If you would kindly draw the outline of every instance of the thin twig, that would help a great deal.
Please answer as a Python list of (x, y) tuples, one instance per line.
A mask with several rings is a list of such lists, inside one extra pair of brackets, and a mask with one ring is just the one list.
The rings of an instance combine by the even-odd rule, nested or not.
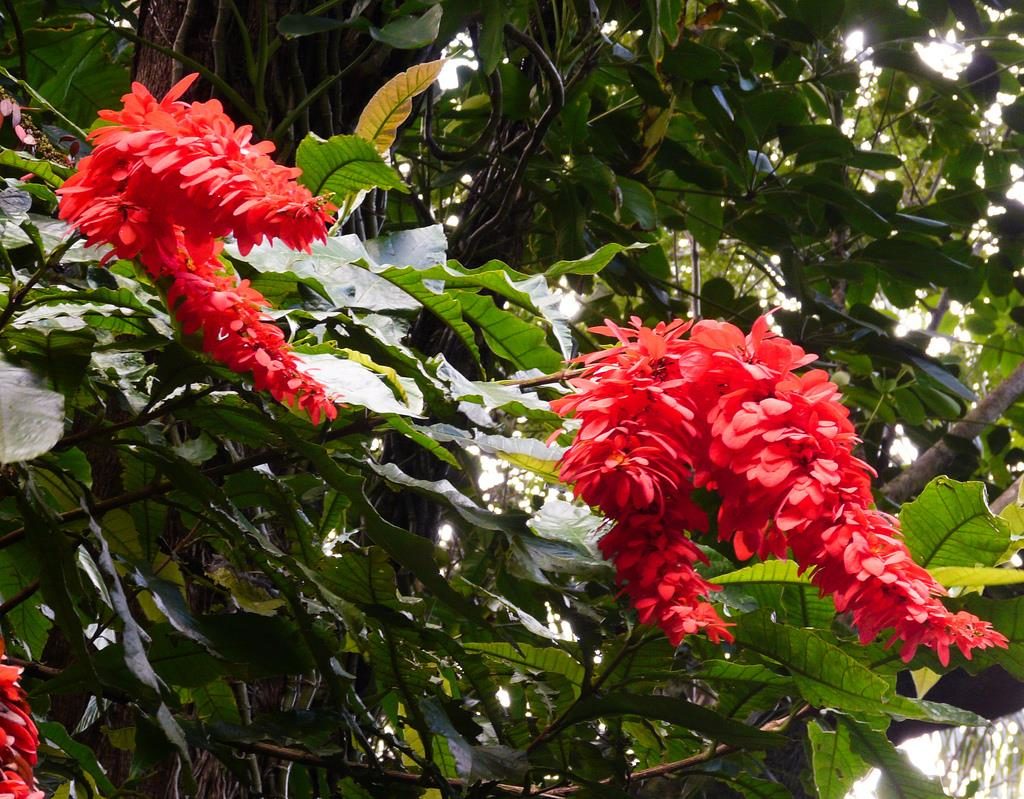
[[(722, 744), (680, 760), (665, 763), (635, 772), (631, 776), (631, 782), (639, 782), (675, 773), (738, 751), (740, 747), (730, 744)], [(758, 728), (763, 732), (783, 732), (795, 720), (804, 716), (813, 711), (811, 705), (803, 705), (783, 718), (771, 721)], [(582, 790), (581, 786), (573, 785), (549, 790), (542, 796), (549, 797), (563, 797), (572, 795)], [(609, 783), (610, 779), (601, 782)]]
[(528, 378), (500, 381), (500, 385), (514, 386), (522, 388), (526, 388), (546, 385), (560, 382), (583, 375), (586, 369), (580, 368), (575, 369), (565, 369), (555, 373)]
[(196, 393), (182, 395), (161, 405), (156, 408), (125, 421), (106, 426), (95, 426), (64, 437), (57, 443), (56, 448), (68, 448), (100, 435), (109, 436), (124, 429), (141, 426), (170, 413), (175, 410), (192, 403), (217, 390), (216, 386), (210, 386)]
[(23, 603), (32, 597), (40, 589), (40, 582), (37, 580), (28, 585), (16, 594), (0, 604), (0, 618), (4, 617)]

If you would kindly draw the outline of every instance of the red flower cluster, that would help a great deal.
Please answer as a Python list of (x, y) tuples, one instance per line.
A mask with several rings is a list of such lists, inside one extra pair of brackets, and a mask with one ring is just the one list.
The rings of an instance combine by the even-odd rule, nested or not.
[(3, 656), (3, 642), (0, 640), (0, 731), (4, 735), (0, 745), (0, 799), (43, 799), (44, 795), (36, 786), (33, 771), (38, 759), (37, 753), (39, 737), (25, 694), (19, 683), (22, 669), (8, 664)]
[(75, 225), (91, 244), (109, 244), (118, 258), (137, 258), (153, 278), (167, 280), (170, 306), (188, 333), (202, 331), (206, 352), (235, 370), (252, 372), (257, 388), (268, 390), (276, 399), (305, 409), (316, 423), (322, 415), (334, 419), (337, 409), (323, 386), (301, 368), (280, 331), (264, 312), (268, 301), (244, 281), (239, 283), (219, 262), (220, 240), (233, 234), (243, 255), (264, 240), (279, 239), (291, 248), (309, 251), (312, 240), (324, 240), (333, 207), (294, 181), (301, 171), (276, 164), (268, 155), (274, 148), (271, 142), (252, 143), (250, 126), (236, 128), (218, 101), (188, 103), (178, 100), (198, 76), (192, 75), (179, 82), (158, 102), (143, 85), (135, 83), (121, 110), (99, 112), (110, 124), (91, 133), (94, 151), (80, 162), (78, 172), (60, 188), (60, 217)]
[(909, 662), (920, 644), (934, 649), (945, 666), (952, 645), (969, 658), (973, 649), (1008, 645), (1004, 637), (972, 614), (949, 612), (938, 599), (945, 591), (912, 559), (901, 539), (897, 519), (872, 508), (869, 467), (851, 453), (858, 439), (836, 387), (822, 370), (794, 373), (816, 358), (769, 330), (767, 317), (759, 318), (748, 336), (731, 324), (703, 321), (693, 325), (679, 321), (647, 329), (635, 317), (625, 330), (611, 323), (594, 331), (618, 338), (618, 346), (583, 357), (584, 375), (571, 383), (578, 392), (552, 403), (561, 415), (573, 414), (582, 422), (577, 438), (562, 460), (560, 475), (586, 503), (600, 507), (615, 524), (599, 543), (605, 557), (615, 562), (618, 580), (644, 622), (659, 624), (676, 644), (687, 634), (703, 630), (712, 640), (731, 639), (728, 626), (705, 600), (714, 588), (694, 571), (694, 563), (707, 560), (684, 532), (707, 533), (710, 521), (692, 497), (696, 488), (714, 491), (721, 499), (716, 525), (722, 540), (731, 539), (738, 558), (792, 555), (822, 593), (831, 595), (839, 612), (850, 611), (863, 643), (873, 640), (882, 630), (891, 630), (890, 644), (902, 640), (901, 656)]

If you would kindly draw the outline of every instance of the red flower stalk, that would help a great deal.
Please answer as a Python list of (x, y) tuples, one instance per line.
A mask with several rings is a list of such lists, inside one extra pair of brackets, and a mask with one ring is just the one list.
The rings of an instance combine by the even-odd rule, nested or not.
[(192, 74), (177, 84), (158, 102), (143, 85), (135, 83), (121, 110), (100, 111), (100, 117), (113, 124), (96, 129), (90, 136), (95, 149), (79, 163), (79, 170), (58, 191), (61, 197), (60, 216), (78, 228), (91, 244), (109, 244), (118, 258), (137, 258), (153, 278), (168, 280), (171, 306), (189, 334), (202, 330), (205, 352), (238, 372), (252, 372), (257, 389), (266, 389), (278, 400), (305, 409), (316, 423), (322, 415), (334, 419), (337, 410), (325, 387), (304, 371), (278, 328), (267, 320), (267, 301), (245, 281), (239, 282), (217, 261), (221, 239), (233, 234), (243, 255), (263, 241), (278, 239), (291, 248), (309, 251), (313, 240), (324, 241), (333, 206), (294, 181), (301, 171), (276, 164), (268, 155), (274, 148), (271, 142), (252, 143), (250, 126), (236, 128), (218, 101), (187, 103), (179, 99), (198, 76)]
[(599, 544), (643, 621), (659, 624), (674, 643), (701, 629), (714, 641), (732, 636), (705, 599), (714, 588), (692, 570), (702, 554), (684, 533), (707, 533), (709, 520), (691, 499), (695, 488), (714, 490), (721, 498), (717, 521), (720, 539), (731, 540), (738, 558), (792, 555), (822, 593), (832, 595), (838, 611), (850, 611), (863, 643), (891, 630), (890, 644), (902, 640), (901, 655), (909, 662), (920, 644), (934, 649), (945, 666), (952, 645), (970, 659), (972, 650), (1008, 644), (989, 624), (967, 613), (950, 613), (938, 599), (946, 592), (924, 569), (913, 562), (894, 518), (871, 508), (870, 468), (851, 453), (858, 441), (837, 387), (822, 370), (794, 373), (816, 358), (770, 330), (763, 316), (746, 336), (734, 325), (704, 321), (692, 326), (678, 321), (646, 329), (635, 317), (627, 330), (610, 323), (594, 331), (617, 337), (619, 345), (581, 358), (585, 373), (572, 383), (577, 392), (552, 404), (561, 415), (573, 414), (582, 422), (577, 438), (562, 460), (560, 475), (584, 501), (601, 508), (616, 523)]
[(37, 765), (39, 736), (36, 726), (32, 719), (25, 693), (19, 682), (23, 669), (7, 664), (2, 640), (0, 640), (0, 732), (3, 736), (0, 742), (0, 799), (43, 799), (43, 794), (36, 786), (32, 769)]

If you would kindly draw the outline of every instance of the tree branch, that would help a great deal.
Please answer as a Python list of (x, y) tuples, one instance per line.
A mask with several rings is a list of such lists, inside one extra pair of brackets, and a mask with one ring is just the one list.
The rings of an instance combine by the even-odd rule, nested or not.
[(993, 513), (998, 515), (1006, 508), (1013, 503), (1016, 502), (1021, 490), (1022, 484), (1024, 484), (1024, 474), (1014, 480), (1012, 484), (997, 497), (994, 501), (990, 503), (990, 508)]
[[(635, 772), (630, 777), (630, 782), (639, 782), (661, 776), (666, 776), (735, 752), (741, 748), (730, 744), (721, 744), (683, 759), (661, 764)], [(804, 716), (813, 711), (812, 706), (804, 704), (786, 716), (766, 723), (759, 728), (762, 732), (781, 732), (787, 729), (793, 721)], [(539, 795), (545, 797), (564, 797), (573, 795), (581, 790), (581, 786), (573, 785), (552, 789)]]
[[(1001, 417), (1005, 412), (1024, 392), (1024, 363), (1022, 363), (1001, 383), (967, 413), (964, 418), (950, 427), (946, 435), (968, 441), (980, 434), (983, 430)], [(919, 493), (932, 478), (945, 472), (956, 458), (956, 453), (946, 442), (944, 437), (923, 453), (902, 473), (881, 488), (881, 493), (894, 503), (900, 504)]]

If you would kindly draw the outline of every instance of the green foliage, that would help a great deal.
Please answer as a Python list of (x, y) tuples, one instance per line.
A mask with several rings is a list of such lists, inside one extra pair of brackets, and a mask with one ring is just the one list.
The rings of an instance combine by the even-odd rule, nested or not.
[[(976, 5), (975, 67), (950, 78), (925, 65), (914, 48), (952, 29), (954, 4), (826, 0), (611, 3), (371, 3), (351, 17), (345, 4), (297, 2), (264, 19), (256, 2), (211, 4), (163, 48), (186, 47), (185, 72), (207, 63), (201, 84), (301, 166), (303, 183), (341, 207), (337, 228), (308, 254), (265, 244), (244, 257), (229, 242), (225, 262), (267, 296), (301, 359), (343, 397), (337, 421), (316, 428), (203, 356), (170, 317), (160, 289), (128, 262), (99, 263), (104, 254), (67, 237), (52, 190), (74, 172), (71, 140), (126, 91), (134, 47), (147, 47), (132, 3), (24, 2), (3, 17), (2, 84), (46, 142), (33, 151), (17, 141), (8, 117), (0, 131), (0, 598), (7, 650), (30, 664), (25, 680), (46, 742), (38, 776), (53, 796), (151, 795), (155, 783), (209, 790), (210, 774), (250, 795), (484, 797), (571, 787), (580, 796), (790, 796), (802, 785), (836, 799), (873, 768), (892, 796), (943, 796), (885, 737), (894, 718), (978, 727), (982, 720), (964, 709), (900, 695), (896, 672), (940, 668), (924, 650), (906, 665), (880, 642), (866, 647), (793, 562), (738, 563), (727, 548), (702, 540), (736, 643), (717, 646), (694, 636), (674, 650), (659, 632), (637, 625), (597, 547), (603, 521), (556, 483), (562, 421), (549, 410), (565, 360), (598, 346), (586, 327), (635, 315), (648, 322), (694, 313), (741, 323), (780, 303), (777, 323), (836, 374), (880, 487), (917, 451), (943, 440), (956, 449), (950, 474), (933, 480), (898, 512), (912, 553), (951, 591), (949, 602), (993, 621), (1011, 646), (952, 661), (976, 672), (996, 663), (1024, 681), (1024, 618), (1013, 556), (1022, 533), (1018, 504), (995, 517), (986, 502), (1011, 484), (1024, 457), (1024, 415), (1012, 404), (972, 440), (945, 435), (953, 423), (1018, 369), (1024, 340), (1021, 209), (1007, 196), (1021, 151), (1019, 12)], [(775, 750), (789, 738), (809, 756), (801, 778), (787, 781)], [(426, 91), (443, 69), (439, 55), (452, 59), (445, 90)]]

